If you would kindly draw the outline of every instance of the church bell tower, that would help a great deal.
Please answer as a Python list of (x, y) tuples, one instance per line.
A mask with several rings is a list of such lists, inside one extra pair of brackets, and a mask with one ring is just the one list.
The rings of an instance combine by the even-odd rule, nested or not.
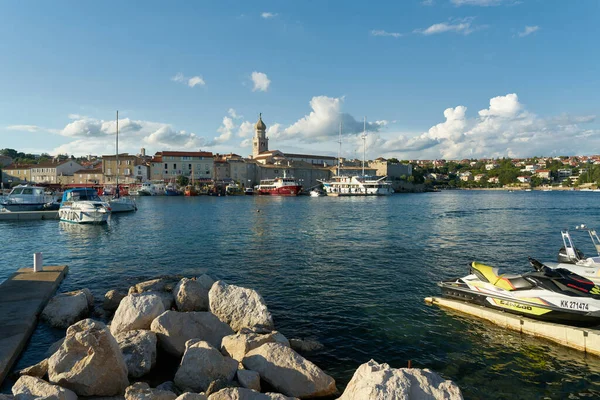
[(262, 114), (263, 113), (259, 114), (259, 119), (255, 125), (255, 134), (253, 140), (253, 157), (257, 156), (263, 152), (268, 151), (268, 139), (266, 136), (266, 126), (262, 120)]

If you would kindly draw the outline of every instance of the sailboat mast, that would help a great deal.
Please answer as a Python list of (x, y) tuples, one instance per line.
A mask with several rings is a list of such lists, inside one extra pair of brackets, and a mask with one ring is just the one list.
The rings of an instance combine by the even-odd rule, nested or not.
[(120, 194), (119, 191), (118, 181), (119, 175), (119, 160), (118, 139), (118, 135), (119, 131), (118, 126), (119, 117), (118, 116), (118, 111), (117, 109), (116, 116), (116, 184), (115, 193), (118, 198)]
[(362, 137), (363, 141), (363, 152), (362, 171), (362, 175), (364, 178), (365, 174), (365, 163), (366, 143), (366, 115), (364, 118), (364, 128)]
[(342, 132), (343, 124), (341, 119), (340, 122), (339, 139), (338, 141), (339, 145), (338, 156), (337, 175), (340, 176), (340, 171), (341, 157), (342, 137)]

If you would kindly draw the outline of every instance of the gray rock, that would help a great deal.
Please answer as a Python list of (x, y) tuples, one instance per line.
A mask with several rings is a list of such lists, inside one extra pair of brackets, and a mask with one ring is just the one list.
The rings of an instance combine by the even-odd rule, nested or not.
[(92, 293), (89, 289), (85, 288), (80, 290), (82, 292), (86, 295), (87, 303), (88, 303), (88, 307), (90, 310), (94, 308), (94, 297)]
[(233, 330), (237, 332), (244, 328), (249, 328), (256, 331), (269, 332), (274, 330), (274, 326), (272, 318), (262, 297), (259, 293), (254, 290), (227, 284), (222, 281), (217, 281), (213, 285), (209, 292), (210, 311), (214, 314), (222, 321), (230, 325)]
[(162, 277), (139, 283), (129, 288), (129, 294), (138, 293), (142, 293), (152, 291), (164, 292), (168, 292), (172, 291), (175, 286), (181, 278), (179, 277)]
[(42, 320), (43, 320), (53, 327), (60, 328), (68, 328), (69, 326), (85, 317), (88, 313), (88, 300), (86, 294), (82, 291), (71, 292), (59, 294), (51, 298), (41, 315)]
[(165, 309), (165, 311), (172, 309), (172, 308), (175, 303), (175, 301), (174, 296), (172, 292), (171, 292), (148, 291), (143, 293), (148, 294), (154, 294), (158, 296), (161, 300)]
[(0, 400), (13, 400), (14, 398), (14, 396), (13, 395), (1, 394), (0, 395)]
[(116, 290), (109, 290), (104, 297), (103, 306), (104, 310), (114, 312), (118, 307), (122, 299), (127, 296), (127, 294), (120, 292)]
[(222, 338), (233, 333), (232, 329), (226, 324), (222, 322), (215, 316), (208, 312), (185, 312), (167, 311), (162, 314), (152, 321), (151, 330), (157, 334), (160, 346), (169, 353), (176, 356), (182, 356), (185, 350), (185, 345), (188, 340), (193, 339), (200, 339), (206, 341), (215, 347), (220, 348)]
[(63, 342), (64, 342), (65, 338), (63, 337), (52, 344), (48, 349), (45, 354), (46, 357), (50, 357), (51, 356), (61, 347)]
[(266, 334), (258, 334), (248, 329), (242, 329), (239, 333), (223, 337), (221, 344), (221, 350), (223, 354), (231, 357), (241, 362), (245, 355), (250, 351), (266, 343), (274, 343), (279, 342), (289, 347), (289, 343), (283, 335), (276, 331)]
[(426, 369), (408, 368), (395, 369), (386, 364), (379, 364), (372, 359), (357, 369), (339, 400), (387, 399), (434, 400), (463, 400), (462, 395), (457, 385), (453, 382), (442, 378), (436, 373)]
[(48, 358), (47, 358), (32, 366), (23, 369), (17, 372), (18, 375), (21, 376), (25, 375), (40, 378), (42, 378), (47, 375), (48, 369)]
[(289, 396), (305, 398), (334, 395), (337, 391), (334, 379), (311, 362), (307, 360), (290, 348), (279, 343), (267, 343), (247, 353), (243, 360), (243, 364), (245, 368), (259, 373), (262, 379), (269, 383), (275, 390)]
[(123, 394), (125, 389), (129, 384), (127, 377), (127, 367), (117, 342), (103, 323), (89, 319), (85, 319), (67, 328), (67, 335), (60, 349), (51, 356), (48, 363), (48, 374), (50, 382), (71, 390), (81, 396), (112, 396)]
[(178, 311), (186, 312), (187, 311), (207, 311), (209, 307), (209, 302), (208, 295), (210, 288), (205, 288), (200, 281), (184, 278), (183, 278), (173, 290), (176, 306)]
[(254, 371), (238, 369), (237, 374), (237, 379), (241, 386), (245, 388), (251, 389), (259, 392), (261, 391), (260, 378), (260, 374)]
[(111, 333), (115, 335), (120, 332), (139, 329), (149, 329), (151, 324), (154, 319), (165, 311), (161, 298), (153, 294), (142, 293), (144, 294), (133, 294), (129, 295), (122, 300), (116, 311), (110, 327)]
[(244, 388), (228, 388), (220, 390), (220, 391), (209, 396), (209, 400), (298, 400), (293, 397), (287, 397), (281, 394), (277, 393), (261, 393), (250, 389)]
[(294, 350), (300, 353), (308, 353), (320, 350), (324, 348), (323, 344), (315, 340), (311, 339), (294, 339), (289, 340), (290, 347)]
[(196, 393), (186, 392), (179, 396), (176, 400), (206, 400), (209, 398), (203, 393)]
[(224, 356), (214, 347), (207, 342), (199, 340), (189, 340), (186, 344), (185, 352), (183, 358), (175, 376), (174, 382), (179, 387), (185, 390), (196, 392), (206, 391), (211, 383), (218, 379), (222, 379), (228, 382), (233, 380), (238, 366), (238, 362), (229, 357)]
[(178, 397), (175, 393), (168, 391), (158, 389), (154, 389), (150, 388), (148, 384), (142, 382), (138, 382), (126, 388), (125, 393), (125, 400), (174, 400)]
[(206, 395), (210, 397), (210, 395), (219, 391), (225, 388), (234, 387), (238, 387), (239, 385), (237, 383), (223, 379), (217, 379), (213, 381), (212, 381), (208, 387), (205, 393)]
[(214, 283), (215, 283), (215, 280), (207, 274), (203, 274), (196, 279), (202, 286), (204, 288), (208, 290), (209, 291)]
[(77, 400), (77, 395), (72, 391), (59, 386), (50, 384), (40, 378), (29, 376), (21, 376), (12, 387), (12, 392), (15, 399), (22, 400), (26, 400), (43, 398), (57, 400)]
[(138, 378), (148, 373), (153, 368), (156, 363), (157, 342), (157, 338), (154, 332), (147, 330), (132, 330), (118, 333), (115, 337), (123, 355), (128, 371), (129, 376), (133, 378)]
[(156, 385), (156, 389), (164, 390), (166, 391), (170, 391), (177, 394), (181, 392), (180, 391), (176, 386), (173, 381), (166, 381), (157, 386)]

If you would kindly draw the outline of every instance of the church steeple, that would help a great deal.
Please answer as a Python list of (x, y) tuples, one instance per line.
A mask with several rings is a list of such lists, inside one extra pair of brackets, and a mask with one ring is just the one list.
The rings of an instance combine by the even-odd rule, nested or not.
[(255, 135), (253, 139), (253, 157), (257, 156), (263, 152), (268, 151), (268, 139), (266, 136), (266, 131), (267, 127), (262, 120), (262, 113), (260, 113), (259, 118), (255, 126)]

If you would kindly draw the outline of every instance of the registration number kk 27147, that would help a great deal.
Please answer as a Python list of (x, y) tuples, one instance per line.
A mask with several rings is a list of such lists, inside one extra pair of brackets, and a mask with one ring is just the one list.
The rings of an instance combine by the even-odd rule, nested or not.
[(574, 301), (569, 301), (561, 300), (561, 307), (564, 308), (579, 310), (584, 311), (589, 311), (589, 305), (586, 303)]

